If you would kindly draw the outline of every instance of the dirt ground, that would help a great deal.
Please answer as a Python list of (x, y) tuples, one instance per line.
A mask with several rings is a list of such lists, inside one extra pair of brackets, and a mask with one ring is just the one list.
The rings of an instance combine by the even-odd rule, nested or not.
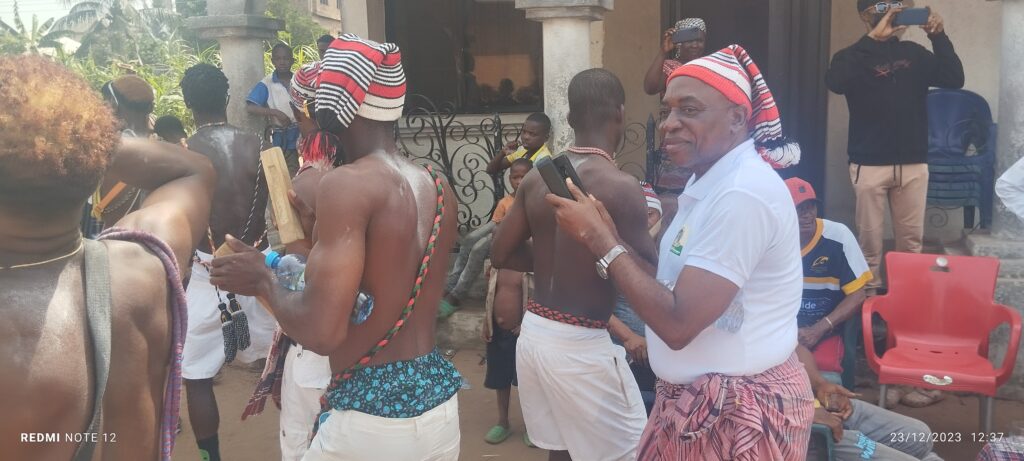
[[(483, 441), (484, 435), (496, 421), (495, 392), (483, 388), (484, 370), (482, 350), (459, 350), (454, 358), (455, 366), (469, 380), (471, 388), (459, 392), (462, 439), (462, 461), (489, 460), (541, 461), (546, 459), (546, 451), (525, 446), (521, 440), (524, 429), (516, 393), (513, 392), (511, 415), (514, 434), (501, 445), (489, 445)], [(280, 460), (277, 432), (278, 410), (270, 403), (263, 415), (242, 422), (239, 417), (259, 373), (244, 366), (227, 366), (215, 387), (221, 413), (220, 445), (223, 460)], [(936, 443), (936, 452), (948, 461), (969, 461), (975, 458), (983, 444), (973, 441), (975, 433), (980, 432), (978, 421), (978, 399), (971, 396), (950, 395), (943, 401), (928, 408), (916, 409), (900, 406), (894, 410), (922, 420), (931, 426), (932, 432), (961, 434), (961, 443)], [(1024, 402), (996, 401), (993, 430), (1009, 433), (1013, 420), (1024, 420)], [(182, 405), (183, 429), (177, 440), (173, 461), (194, 461), (199, 459), (183, 399)], [(866, 385), (857, 389), (864, 401), (877, 402), (877, 389), (871, 385), (869, 380), (861, 380)]]

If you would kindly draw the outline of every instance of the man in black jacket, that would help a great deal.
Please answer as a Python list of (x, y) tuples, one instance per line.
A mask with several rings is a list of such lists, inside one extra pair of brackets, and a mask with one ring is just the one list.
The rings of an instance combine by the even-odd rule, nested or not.
[[(934, 53), (913, 42), (901, 41), (898, 37), (907, 27), (892, 24), (903, 5), (899, 1), (857, 0), (858, 11), (869, 32), (853, 45), (836, 53), (826, 75), (826, 84), (833, 92), (846, 95), (850, 113), (848, 150), (850, 175), (856, 197), (856, 221), (860, 246), (874, 276), (865, 289), (869, 296), (875, 294), (882, 281), (878, 271), (882, 258), (885, 202), (889, 202), (896, 251), (921, 252), (928, 181), (927, 153), (928, 149), (927, 98), (929, 87), (960, 88), (965, 84), (963, 66), (944, 30), (942, 19), (933, 11), (923, 28), (933, 45)], [(926, 406), (941, 398), (941, 393), (934, 391), (892, 388), (886, 397), (888, 406), (900, 401), (911, 406)]]
[(885, 203), (890, 203), (896, 251), (921, 252), (928, 179), (927, 155), (928, 139), (926, 98), (930, 87), (961, 88), (964, 84), (964, 70), (949, 38), (944, 32), (942, 19), (933, 11), (923, 29), (932, 43), (934, 54), (919, 44), (897, 38), (907, 27), (893, 25), (894, 16), (903, 8), (900, 1), (857, 0), (858, 11), (869, 32), (854, 44), (836, 53), (826, 74), (826, 83), (831, 91), (846, 96), (850, 114), (848, 150), (850, 174), (856, 196), (856, 217), (859, 241), (874, 278), (867, 288), (870, 296), (881, 284), (878, 269), (881, 262)]

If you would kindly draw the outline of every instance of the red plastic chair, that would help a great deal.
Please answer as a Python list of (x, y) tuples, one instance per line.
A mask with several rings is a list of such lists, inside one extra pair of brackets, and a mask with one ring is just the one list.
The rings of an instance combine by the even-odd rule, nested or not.
[[(869, 298), (864, 304), (862, 314), (865, 348), (868, 364), (878, 374), (881, 387), (879, 405), (884, 407), (887, 385), (907, 385), (922, 388), (980, 393), (981, 405), (980, 423), (984, 432), (991, 431), (992, 400), (999, 386), (1005, 383), (1013, 372), (1022, 330), (1021, 317), (1018, 311), (993, 301), (999, 262), (997, 258), (918, 254), (891, 252), (886, 255), (888, 287), (887, 295)], [(1001, 367), (995, 368), (989, 360), (989, 333), (1004, 322), (1010, 325), (1009, 343)], [(888, 324), (888, 349), (881, 357), (877, 356), (871, 336), (872, 315), (877, 312)]]

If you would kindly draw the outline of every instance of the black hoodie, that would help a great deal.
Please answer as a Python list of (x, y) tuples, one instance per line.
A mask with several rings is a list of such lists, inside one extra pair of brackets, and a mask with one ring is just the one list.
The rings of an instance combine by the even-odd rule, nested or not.
[(930, 87), (961, 88), (965, 80), (963, 66), (946, 33), (940, 33), (929, 37), (935, 50), (934, 54), (919, 44), (894, 38), (881, 42), (865, 36), (851, 46), (836, 53), (826, 74), (826, 84), (831, 91), (846, 96), (850, 114), (848, 147), (849, 161), (861, 165), (878, 166), (926, 163), (928, 150), (927, 95)]

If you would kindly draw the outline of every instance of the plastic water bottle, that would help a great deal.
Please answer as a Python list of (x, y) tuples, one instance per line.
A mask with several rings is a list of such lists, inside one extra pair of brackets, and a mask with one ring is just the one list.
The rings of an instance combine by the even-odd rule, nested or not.
[(305, 287), (304, 273), (306, 264), (306, 260), (303, 256), (295, 254), (281, 255), (276, 252), (272, 251), (266, 255), (265, 262), (267, 266), (273, 270), (278, 281), (281, 286), (291, 291), (303, 291)]
[[(278, 281), (281, 286), (291, 291), (303, 291), (305, 287), (304, 273), (306, 265), (306, 260), (302, 255), (291, 254), (282, 256), (276, 252), (272, 251), (267, 254), (265, 261), (266, 265), (273, 270)], [(376, 301), (373, 296), (361, 291), (356, 296), (353, 310), (350, 316), (351, 322), (357, 326), (363, 323), (371, 316)]]

